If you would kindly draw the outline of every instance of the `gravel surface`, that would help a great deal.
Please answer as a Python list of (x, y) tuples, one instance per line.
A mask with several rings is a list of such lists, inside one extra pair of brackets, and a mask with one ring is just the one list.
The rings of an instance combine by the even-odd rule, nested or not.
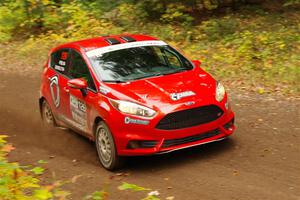
[(256, 199), (273, 200), (300, 200), (300, 101), (266, 95), (259, 95), (231, 90), (231, 104), (236, 114), (237, 132), (229, 139), (221, 142), (209, 144), (164, 155), (144, 157), (131, 157), (124, 169), (116, 173), (108, 172), (100, 166), (93, 143), (71, 131), (58, 129), (45, 129), (41, 124), (39, 113), (38, 102), (40, 78), (39, 69), (29, 74), (25, 72), (21, 73), (2, 66), (6, 61), (0, 61), (0, 90), (1, 94), (0, 107), (0, 133), (9, 135), (9, 141), (17, 148), (10, 155), (9, 159), (24, 164), (35, 164), (41, 159), (48, 161), (46, 174), (41, 177), (50, 180), (67, 180), (77, 176), (75, 183), (65, 185), (65, 189), (72, 192), (71, 199), (80, 199), (91, 192), (105, 188), (110, 194), (110, 199), (139, 199), (143, 193), (134, 195), (130, 192), (119, 191), (116, 187), (124, 181), (160, 191), (160, 199), (173, 198), (180, 200), (228, 200), (252, 200)]

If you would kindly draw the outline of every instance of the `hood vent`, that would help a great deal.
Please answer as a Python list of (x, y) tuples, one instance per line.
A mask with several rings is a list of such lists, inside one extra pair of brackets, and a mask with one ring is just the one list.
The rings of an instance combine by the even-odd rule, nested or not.
[(107, 42), (111, 45), (120, 44), (120, 41), (114, 38), (106, 38), (105, 41)]
[(134, 42), (137, 40), (129, 36), (121, 36), (120, 38), (126, 42)]

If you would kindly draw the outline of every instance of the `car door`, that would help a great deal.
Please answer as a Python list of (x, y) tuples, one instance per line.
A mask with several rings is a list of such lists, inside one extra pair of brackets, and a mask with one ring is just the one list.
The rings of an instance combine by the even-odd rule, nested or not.
[(69, 101), (69, 95), (66, 91), (68, 79), (69, 65), (69, 50), (71, 49), (65, 48), (56, 51), (51, 54), (50, 61), (50, 67), (47, 73), (46, 77), (49, 83), (49, 90), (48, 94), (49, 96), (48, 100), (52, 106), (52, 110), (55, 112), (56, 116), (59, 120), (61, 120), (66, 116), (68, 103)]
[(73, 49), (70, 49), (70, 66), (69, 75), (70, 79), (78, 79), (78, 78), (86, 80), (88, 86), (86, 91), (78, 90), (80, 89), (69, 88), (69, 115), (68, 113), (69, 118), (72, 122), (72, 126), (84, 132), (89, 133), (91, 132), (93, 124), (93, 112), (95, 112), (95, 109), (93, 109), (93, 104), (97, 97), (97, 92), (94, 80), (86, 62), (80, 53)]

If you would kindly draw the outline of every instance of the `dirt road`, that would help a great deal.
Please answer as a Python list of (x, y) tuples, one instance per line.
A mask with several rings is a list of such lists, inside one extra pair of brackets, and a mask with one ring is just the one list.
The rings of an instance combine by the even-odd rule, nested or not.
[(232, 106), (236, 113), (237, 131), (229, 140), (158, 156), (130, 158), (126, 167), (119, 174), (108, 172), (100, 166), (93, 143), (82, 137), (70, 131), (57, 129), (47, 130), (41, 126), (38, 108), (39, 73), (35, 73), (31, 76), (0, 72), (0, 133), (10, 135), (9, 142), (13, 143), (16, 149), (10, 156), (10, 161), (18, 161), (22, 164), (35, 164), (39, 159), (48, 160), (46, 177), (50, 180), (64, 180), (69, 179), (77, 175), (81, 175), (74, 184), (66, 184), (65, 189), (72, 191), (72, 199), (80, 199), (87, 194), (104, 187), (110, 194), (110, 199), (137, 199), (143, 194), (133, 195), (129, 192), (120, 192), (116, 187), (123, 181), (132, 183), (159, 191), (161, 199), (172, 196), (179, 200), (215, 200), (219, 199), (226, 200), (252, 200), (256, 199), (273, 200), (300, 200), (300, 101), (290, 101), (270, 96), (258, 96), (244, 93), (240, 94), (236, 91), (231, 91)]

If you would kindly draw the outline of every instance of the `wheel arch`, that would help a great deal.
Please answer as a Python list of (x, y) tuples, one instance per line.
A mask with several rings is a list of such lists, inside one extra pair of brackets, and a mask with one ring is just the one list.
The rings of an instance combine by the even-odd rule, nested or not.
[[(98, 116), (95, 117), (93, 127), (93, 131), (92, 129), (93, 133), (93, 137), (95, 141), (96, 137), (96, 132), (97, 126), (99, 122), (104, 122), (108, 128), (109, 128), (114, 141), (116, 141), (115, 135), (114, 134), (111, 129), (109, 125), (104, 118), (98, 115)], [(116, 148), (118, 149), (117, 145)]]
[(98, 116), (96, 117), (95, 117), (93, 125), (93, 128), (92, 128), (94, 139), (95, 137), (97, 125), (99, 122), (104, 121), (102, 117)]

